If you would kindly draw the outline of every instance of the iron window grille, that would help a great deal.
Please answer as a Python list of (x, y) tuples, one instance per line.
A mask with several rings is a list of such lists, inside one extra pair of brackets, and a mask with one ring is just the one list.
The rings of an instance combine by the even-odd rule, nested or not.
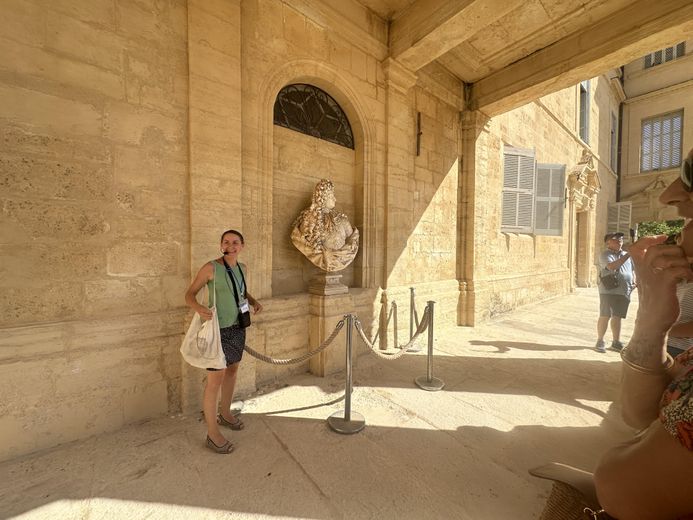
[(329, 94), (315, 86), (307, 84), (291, 84), (282, 88), (277, 97), (274, 106), (274, 124), (318, 138), (354, 150), (354, 140), (351, 126), (346, 115), (340, 106)]

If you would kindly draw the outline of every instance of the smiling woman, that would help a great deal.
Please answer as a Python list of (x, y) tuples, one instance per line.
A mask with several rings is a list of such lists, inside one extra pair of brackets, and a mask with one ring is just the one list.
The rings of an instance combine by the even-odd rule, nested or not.
[[(219, 428), (219, 424), (234, 430), (241, 430), (244, 426), (242, 420), (231, 413), (231, 404), (235, 387), (238, 369), (245, 346), (245, 325), (240, 318), (251, 307), (256, 314), (262, 311), (262, 305), (248, 293), (246, 281), (247, 268), (237, 260), (245, 245), (244, 236), (238, 231), (231, 229), (222, 234), (220, 242), (221, 257), (209, 262), (202, 267), (186, 292), (185, 297), (186, 304), (199, 314), (202, 319), (207, 320), (212, 318), (212, 304), (217, 308), (222, 346), (228, 367), (220, 370), (208, 368), (203, 405), (205, 419), (208, 429), (206, 443), (208, 448), (218, 453), (227, 454), (234, 450), (232, 443), (225, 438)], [(205, 284), (209, 292), (209, 307), (198, 303), (196, 296)], [(220, 413), (216, 412), (221, 389)]]

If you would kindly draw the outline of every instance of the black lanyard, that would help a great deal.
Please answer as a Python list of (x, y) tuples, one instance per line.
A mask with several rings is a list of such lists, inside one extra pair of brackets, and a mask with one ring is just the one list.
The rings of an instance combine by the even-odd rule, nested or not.
[[(231, 268), (226, 261), (225, 258), (222, 258), (224, 264), (229, 277), (231, 280), (233, 286), (233, 290), (236, 303), (240, 309), (240, 303), (238, 293), (239, 292), (236, 286), (235, 276), (233, 273)], [(246, 283), (244, 278), (243, 271), (239, 263), (237, 263), (240, 272), (244, 290), (244, 294), (247, 290)]]

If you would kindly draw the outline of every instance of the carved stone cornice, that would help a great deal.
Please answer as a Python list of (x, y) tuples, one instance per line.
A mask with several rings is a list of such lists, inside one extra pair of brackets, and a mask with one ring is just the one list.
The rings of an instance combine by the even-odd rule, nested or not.
[(406, 94), (408, 90), (416, 84), (417, 80), (417, 76), (414, 72), (407, 68), (397, 61), (391, 58), (387, 58), (382, 63), (383, 68), (387, 82), (389, 88), (393, 88), (405, 94)]

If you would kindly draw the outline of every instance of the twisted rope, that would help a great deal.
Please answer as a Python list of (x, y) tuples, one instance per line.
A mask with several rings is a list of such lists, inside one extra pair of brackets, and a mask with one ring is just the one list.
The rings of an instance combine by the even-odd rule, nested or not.
[(244, 348), (250, 355), (264, 362), (277, 365), (287, 365), (300, 363), (321, 352), (327, 348), (338, 334), (343, 327), (346, 320), (343, 319), (338, 322), (330, 336), (316, 349), (296, 358), (286, 359), (278, 359), (267, 356), (256, 351), (246, 345)]
[[(386, 327), (388, 327), (390, 323), (394, 311), (394, 307), (391, 306), (389, 314), (386, 321)], [(377, 330), (373, 339), (370, 343), (375, 344), (380, 334), (380, 326)], [(396, 305), (394, 301), (393, 304), (395, 304)]]
[(425, 331), (429, 323), (428, 316), (428, 308), (427, 308), (422, 319), (422, 321), (416, 332), (407, 345), (402, 347), (399, 351), (391, 354), (380, 352), (378, 348), (371, 343), (366, 336), (361, 323), (357, 316), (355, 317), (354, 324), (359, 335), (364, 343), (374, 355), (382, 359), (391, 360), (398, 359), (407, 353), (407, 349), (418, 337), (421, 333)]

